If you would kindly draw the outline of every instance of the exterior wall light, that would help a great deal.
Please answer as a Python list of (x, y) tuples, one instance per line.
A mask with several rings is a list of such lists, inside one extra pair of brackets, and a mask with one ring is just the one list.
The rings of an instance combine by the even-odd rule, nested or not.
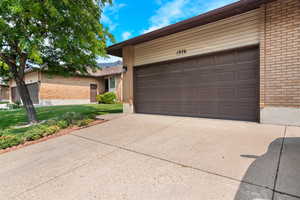
[(123, 73), (126, 73), (128, 69), (128, 67), (127, 66), (123, 66)]

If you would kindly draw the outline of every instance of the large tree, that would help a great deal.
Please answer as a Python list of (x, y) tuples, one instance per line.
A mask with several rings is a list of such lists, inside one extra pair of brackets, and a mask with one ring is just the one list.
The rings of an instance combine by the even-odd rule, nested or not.
[(97, 56), (106, 56), (105, 50), (107, 41), (113, 41), (113, 37), (108, 31), (100, 22), (102, 11), (106, 3), (111, 4), (113, 0), (0, 0), (0, 76), (8, 78), (12, 78), (15, 82), (23, 104), (26, 109), (29, 122), (33, 123), (37, 122), (36, 112), (29, 95), (29, 92), (24, 81), (24, 75), (29, 64), (33, 64), (46, 67), (49, 72), (66, 74), (81, 73), (86, 73), (88, 69), (96, 67), (96, 60)]

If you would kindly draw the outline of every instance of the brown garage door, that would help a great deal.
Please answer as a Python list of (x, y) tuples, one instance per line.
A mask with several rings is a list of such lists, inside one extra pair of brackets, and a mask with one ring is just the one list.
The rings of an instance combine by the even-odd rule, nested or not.
[(250, 48), (239, 49), (176, 61), (137, 67), (134, 68), (134, 85), (135, 107), (137, 113), (161, 114), (170, 115), (190, 116), (227, 119), (253, 121), (258, 121), (259, 95), (259, 54), (258, 47), (248, 47)]

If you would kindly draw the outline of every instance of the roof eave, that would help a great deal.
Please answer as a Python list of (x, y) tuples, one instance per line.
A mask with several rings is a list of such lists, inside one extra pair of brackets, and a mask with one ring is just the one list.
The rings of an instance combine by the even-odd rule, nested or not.
[(214, 22), (230, 17), (237, 15), (259, 8), (263, 4), (270, 2), (275, 0), (242, 0), (225, 6), (208, 12), (182, 21), (165, 27), (145, 34), (136, 37), (108, 47), (107, 50), (108, 54), (116, 56), (122, 57), (122, 47), (129, 45), (134, 45), (156, 39), (160, 37), (166, 36), (172, 34), (192, 28), (197, 26), (201, 26), (210, 23)]

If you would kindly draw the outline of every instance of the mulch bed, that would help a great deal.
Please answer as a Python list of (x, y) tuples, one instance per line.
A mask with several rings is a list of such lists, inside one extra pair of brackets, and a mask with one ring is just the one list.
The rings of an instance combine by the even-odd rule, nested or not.
[(63, 129), (52, 135), (46, 136), (40, 139), (33, 141), (28, 141), (22, 144), (8, 148), (0, 150), (0, 155), (5, 153), (17, 150), (25, 147), (28, 146), (46, 141), (53, 138), (59, 137), (65, 135), (67, 135), (75, 131), (82, 129), (100, 124), (105, 122), (108, 120), (96, 120), (92, 122), (89, 125), (81, 127), (75, 126), (70, 127), (65, 129)]

